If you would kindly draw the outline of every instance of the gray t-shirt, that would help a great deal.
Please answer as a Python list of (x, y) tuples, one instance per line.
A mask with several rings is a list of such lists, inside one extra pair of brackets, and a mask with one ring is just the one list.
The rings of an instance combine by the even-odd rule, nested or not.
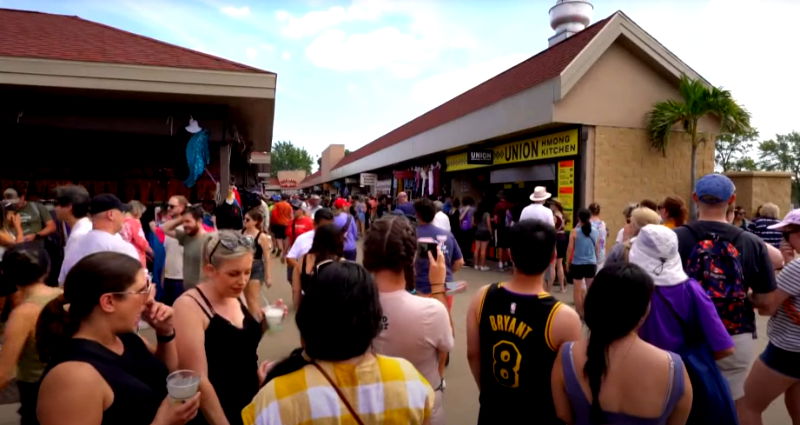
[(27, 235), (37, 233), (43, 229), (49, 221), (52, 221), (52, 216), (44, 205), (34, 202), (26, 202), (25, 206), (19, 210), (21, 225), (24, 235)]
[(199, 233), (193, 236), (189, 235), (184, 230), (176, 230), (176, 238), (181, 246), (183, 246), (183, 284), (185, 290), (195, 287), (200, 281), (202, 273), (202, 247), (208, 236), (208, 233)]

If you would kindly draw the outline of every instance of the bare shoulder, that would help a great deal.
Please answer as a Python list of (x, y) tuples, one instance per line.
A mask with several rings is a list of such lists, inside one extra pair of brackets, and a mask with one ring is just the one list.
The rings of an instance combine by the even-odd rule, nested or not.
[(554, 309), (556, 309), (552, 315), (552, 324), (549, 328), (549, 338), (552, 344), (555, 349), (559, 348), (563, 343), (577, 340), (581, 337), (582, 331), (582, 323), (580, 317), (574, 309), (563, 303), (558, 303)]
[(55, 366), (45, 377), (42, 381), (42, 388), (48, 387), (57, 388), (66, 391), (77, 391), (86, 394), (102, 388), (102, 385), (106, 385), (103, 377), (93, 366), (88, 363), (79, 361), (68, 361)]

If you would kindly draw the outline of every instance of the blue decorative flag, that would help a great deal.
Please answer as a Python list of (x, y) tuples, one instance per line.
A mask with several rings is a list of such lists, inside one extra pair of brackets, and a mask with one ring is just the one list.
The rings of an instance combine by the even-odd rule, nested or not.
[(186, 158), (189, 171), (189, 175), (183, 183), (188, 187), (193, 187), (198, 179), (202, 174), (207, 166), (210, 162), (210, 157), (208, 143), (208, 133), (205, 129), (192, 136), (187, 145), (186, 150)]

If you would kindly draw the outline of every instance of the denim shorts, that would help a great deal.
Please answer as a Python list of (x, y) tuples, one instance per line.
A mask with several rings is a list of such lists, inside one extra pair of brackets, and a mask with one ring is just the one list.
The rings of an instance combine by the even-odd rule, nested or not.
[(263, 282), (265, 279), (265, 266), (263, 260), (254, 260), (252, 266), (250, 280), (257, 280)]
[(783, 375), (796, 379), (800, 379), (800, 352), (795, 352), (784, 350), (770, 343), (769, 343), (760, 358), (769, 368)]

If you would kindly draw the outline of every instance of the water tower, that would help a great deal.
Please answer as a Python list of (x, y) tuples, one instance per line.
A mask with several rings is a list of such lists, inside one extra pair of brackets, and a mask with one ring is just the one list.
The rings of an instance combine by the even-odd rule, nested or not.
[(582, 30), (588, 26), (591, 20), (593, 6), (590, 0), (557, 0), (557, 4), (549, 10), (550, 20), (551, 27), (555, 30), (555, 35), (549, 38), (549, 45), (552, 46), (560, 42)]

